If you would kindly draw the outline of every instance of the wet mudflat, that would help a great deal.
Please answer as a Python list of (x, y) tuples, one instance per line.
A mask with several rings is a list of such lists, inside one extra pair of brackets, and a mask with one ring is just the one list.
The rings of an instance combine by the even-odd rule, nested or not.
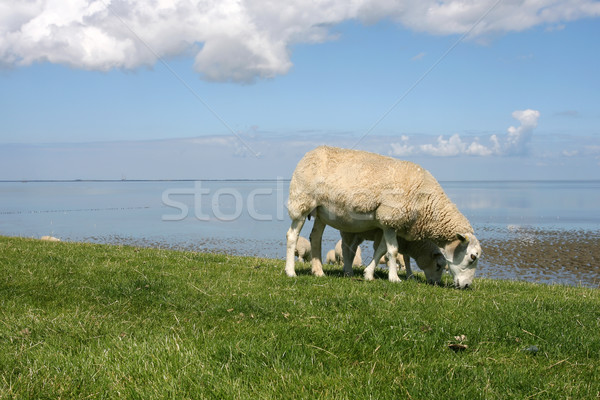
[(482, 241), (483, 253), (481, 269), (479, 275), (494, 278), (526, 280), (547, 283), (555, 283), (596, 287), (600, 286), (600, 232), (579, 230), (570, 231), (547, 230), (531, 228), (517, 230), (513, 235), (501, 238), (492, 238)]

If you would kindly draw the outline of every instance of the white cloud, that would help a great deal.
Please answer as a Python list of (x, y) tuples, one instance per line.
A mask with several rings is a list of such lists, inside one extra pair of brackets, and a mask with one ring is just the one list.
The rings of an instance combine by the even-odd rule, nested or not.
[(399, 143), (391, 143), (390, 145), (392, 149), (390, 154), (397, 156), (404, 157), (408, 156), (412, 154), (414, 150), (414, 146), (409, 145), (408, 143), (409, 139), (407, 136), (403, 135), (401, 137), (401, 142)]
[(483, 156), (488, 156), (493, 154), (493, 151), (489, 148), (479, 143), (477, 137), (473, 142), (469, 143), (462, 140), (458, 134), (454, 134), (446, 141), (441, 135), (437, 140), (437, 145), (427, 144), (420, 146), (421, 153), (434, 156), (456, 156), (460, 155)]
[[(330, 27), (347, 20), (358, 19), (366, 24), (389, 18), (408, 29), (442, 35), (466, 33), (495, 4), (496, 0), (474, 2), (425, 0), (412, 0), (399, 3), (391, 0), (359, 0), (352, 2), (333, 0), (325, 2), (248, 0), (156, 0), (151, 3), (140, 0), (3, 0), (0, 4), (0, 65), (19, 66), (39, 62), (59, 63), (78, 68), (106, 71), (115, 68), (131, 69), (155, 64), (159, 59), (188, 53), (195, 57), (194, 67), (206, 80), (251, 82), (257, 78), (269, 78), (286, 73), (291, 67), (290, 46), (295, 43), (317, 43), (333, 39)], [(511, 2), (501, 2), (471, 32), (472, 37), (524, 30), (537, 25), (562, 26), (566, 22), (586, 17), (600, 17), (600, 3), (590, 0), (559, 0), (549, 3), (522, 0)]]
[(447, 140), (444, 139), (443, 136), (438, 137), (437, 141), (437, 145), (428, 144), (422, 145), (420, 147), (421, 152), (425, 154), (436, 156), (456, 156), (461, 154), (465, 152), (466, 145), (463, 143), (458, 134), (454, 134)]
[[(600, 16), (600, 3), (590, 1), (566, 1), (542, 2), (522, 0), (521, 1), (501, 2), (496, 6), (484, 20), (473, 29), (472, 35), (484, 35), (492, 33), (501, 33), (513, 31), (522, 31), (541, 24), (551, 24), (555, 26), (561, 22), (571, 21), (586, 16)], [(469, 31), (477, 20), (494, 6), (498, 1), (490, 0), (488, 1), (446, 1), (442, 2), (436, 1), (415, 2), (400, 12), (397, 8), (391, 11), (392, 17), (411, 29), (444, 35), (449, 34), (459, 34)]]
[(402, 136), (400, 143), (391, 143), (392, 150), (391, 153), (396, 156), (419, 155), (427, 155), (439, 157), (448, 157), (464, 155), (471, 156), (504, 156), (523, 155), (528, 153), (533, 130), (537, 127), (537, 123), (541, 113), (537, 110), (527, 109), (514, 111), (511, 115), (521, 123), (518, 127), (511, 126), (507, 129), (508, 134), (503, 136), (493, 135), (489, 137), (490, 144), (487, 146), (481, 143), (479, 138), (475, 138), (471, 141), (461, 138), (459, 134), (455, 134), (446, 139), (442, 136), (438, 137), (435, 144), (428, 143), (420, 145), (416, 147), (409, 144), (409, 140), (406, 136)]
[(502, 151), (504, 154), (515, 155), (519, 155), (527, 153), (529, 144), (533, 131), (537, 126), (537, 122), (540, 115), (540, 111), (528, 109), (526, 110), (513, 111), (512, 117), (520, 121), (521, 125), (517, 127), (512, 126), (508, 128), (508, 136)]
[(485, 146), (482, 145), (476, 140), (473, 142), (466, 148), (465, 153), (469, 155), (484, 156), (488, 156), (493, 154), (493, 151)]

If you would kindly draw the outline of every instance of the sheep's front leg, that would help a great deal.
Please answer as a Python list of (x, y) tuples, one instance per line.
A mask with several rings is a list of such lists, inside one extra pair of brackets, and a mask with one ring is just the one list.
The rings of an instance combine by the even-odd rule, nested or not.
[(374, 280), (374, 272), (377, 264), (379, 260), (383, 257), (386, 252), (386, 244), (382, 239), (382, 235), (378, 235), (380, 236), (376, 236), (373, 247), (374, 247), (374, 253), (373, 258), (369, 265), (365, 268), (364, 275), (365, 280)]
[(373, 259), (365, 269), (364, 274), (364, 279), (368, 281), (374, 280), (374, 273), (376, 265), (376, 262), (374, 257)]
[(302, 219), (293, 220), (291, 226), (288, 231), (286, 235), (287, 239), (286, 254), (286, 263), (285, 270), (286, 274), (290, 277), (296, 276), (295, 269), (295, 253), (297, 240), (305, 221), (305, 217), (300, 218)]
[(316, 276), (324, 276), (322, 265), (322, 249), (321, 251), (322, 243), (322, 238), (323, 232), (325, 228), (325, 223), (323, 222), (317, 217), (314, 222), (313, 228), (310, 235), (310, 239), (312, 255), (312, 273)]
[(400, 279), (398, 275), (396, 259), (398, 252), (398, 246), (396, 234), (395, 230), (390, 228), (385, 228), (383, 234), (384, 238), (387, 249), (388, 265), (389, 271), (388, 273), (389, 281), (394, 282), (400, 282)]

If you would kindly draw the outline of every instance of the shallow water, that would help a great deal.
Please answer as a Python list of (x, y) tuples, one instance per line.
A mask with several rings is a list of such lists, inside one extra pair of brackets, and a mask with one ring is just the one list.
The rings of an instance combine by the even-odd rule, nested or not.
[[(64, 240), (144, 245), (205, 251), (223, 251), (234, 254), (278, 258), (285, 258), (285, 235), (290, 223), (286, 208), (289, 182), (282, 180), (267, 181), (173, 181), (49, 182), (0, 182), (0, 235), (38, 237), (51, 234)], [(600, 211), (600, 181), (549, 182), (440, 182), (448, 195), (471, 222), (484, 250), (478, 276), (591, 286), (597, 287), (600, 280)], [(324, 235), (323, 253), (333, 247), (340, 235), (333, 229), (327, 228)], [(372, 254), (370, 242), (362, 246), (364, 263), (370, 261)], [(312, 225), (310, 221), (305, 224), (302, 235), (308, 237)]]

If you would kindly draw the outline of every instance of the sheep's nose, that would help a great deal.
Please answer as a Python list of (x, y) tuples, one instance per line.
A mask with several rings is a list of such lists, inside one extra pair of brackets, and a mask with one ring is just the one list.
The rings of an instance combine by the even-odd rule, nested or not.
[(461, 284), (459, 279), (458, 278), (455, 282), (455, 287), (461, 289), (466, 289), (471, 285), (467, 283), (465, 284)]

